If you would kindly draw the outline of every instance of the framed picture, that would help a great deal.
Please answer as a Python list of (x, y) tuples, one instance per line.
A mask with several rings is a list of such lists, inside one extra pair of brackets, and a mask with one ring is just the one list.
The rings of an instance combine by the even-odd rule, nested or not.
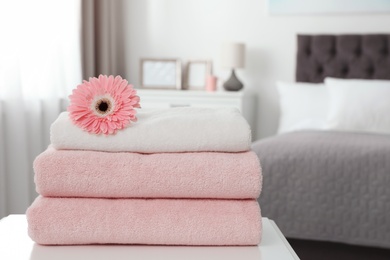
[(376, 13), (381, 12), (381, 13), (390, 11), (390, 1), (386, 0), (340, 0), (336, 1), (322, 0), (312, 1), (314, 0), (268, 0), (268, 9), (270, 14), (284, 15), (299, 14), (329, 14), (368, 13)]
[(186, 74), (184, 85), (185, 85), (185, 89), (192, 90), (205, 90), (206, 86), (206, 80), (209, 75), (211, 75), (211, 61), (205, 60), (200, 60), (196, 61), (190, 61), (187, 63), (186, 70)]
[(141, 59), (140, 64), (140, 71), (141, 87), (151, 89), (181, 89), (181, 63), (179, 59)]

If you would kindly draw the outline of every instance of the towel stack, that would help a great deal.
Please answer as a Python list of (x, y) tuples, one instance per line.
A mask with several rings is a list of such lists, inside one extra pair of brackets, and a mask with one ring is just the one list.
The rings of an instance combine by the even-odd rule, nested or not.
[(51, 127), (51, 146), (35, 159), (34, 165), (36, 189), (40, 195), (27, 211), (30, 237), (39, 244), (53, 245), (86, 244), (144, 244), (167, 245), (257, 245), (261, 238), (261, 220), (260, 209), (256, 199), (260, 193), (262, 179), (260, 165), (256, 155), (250, 150), (250, 127), (237, 109), (175, 108), (162, 110), (149, 110), (141, 109), (138, 114), (138, 122), (114, 135), (108, 136), (90, 134), (73, 125), (67, 113), (62, 113)]

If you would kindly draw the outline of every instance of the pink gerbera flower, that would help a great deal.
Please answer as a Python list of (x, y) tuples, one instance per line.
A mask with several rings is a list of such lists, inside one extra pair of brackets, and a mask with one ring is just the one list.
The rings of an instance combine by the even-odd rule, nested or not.
[(140, 98), (136, 95), (136, 91), (127, 81), (118, 76), (117, 77), (101, 75), (97, 78), (90, 78), (89, 81), (84, 81), (73, 90), (72, 95), (69, 96), (70, 102), (68, 109), (70, 117), (74, 124), (91, 133), (98, 134), (115, 134), (117, 130), (122, 129), (129, 125), (131, 121), (137, 121), (135, 108), (140, 108), (139, 102)]

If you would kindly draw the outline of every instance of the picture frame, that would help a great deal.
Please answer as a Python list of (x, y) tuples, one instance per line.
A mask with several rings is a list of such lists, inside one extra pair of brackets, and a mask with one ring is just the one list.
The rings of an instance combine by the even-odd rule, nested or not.
[(142, 58), (140, 61), (140, 83), (141, 88), (148, 89), (181, 89), (181, 63), (180, 59), (171, 59), (149, 58)]
[(212, 71), (212, 62), (209, 60), (193, 60), (187, 62), (186, 69), (184, 84), (184, 88), (188, 90), (205, 90), (206, 88), (206, 81), (208, 76), (211, 75)]
[(337, 1), (321, 0), (317, 1), (307, 0), (267, 0), (268, 13), (272, 15), (307, 15), (320, 14), (324, 15), (331, 14), (353, 14), (376, 13), (386, 13), (390, 12), (390, 2), (381, 0), (349, 0)]

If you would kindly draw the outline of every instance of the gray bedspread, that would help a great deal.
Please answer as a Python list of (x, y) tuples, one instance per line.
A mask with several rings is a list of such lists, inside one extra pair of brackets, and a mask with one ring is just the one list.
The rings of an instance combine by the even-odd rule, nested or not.
[(259, 200), (263, 216), (274, 219), (286, 237), (294, 238), (324, 240), (362, 245), (386, 247), (390, 249), (390, 135), (384, 135), (315, 131), (305, 131), (285, 134), (253, 142), (252, 148), (259, 156), (263, 170), (263, 190)]

